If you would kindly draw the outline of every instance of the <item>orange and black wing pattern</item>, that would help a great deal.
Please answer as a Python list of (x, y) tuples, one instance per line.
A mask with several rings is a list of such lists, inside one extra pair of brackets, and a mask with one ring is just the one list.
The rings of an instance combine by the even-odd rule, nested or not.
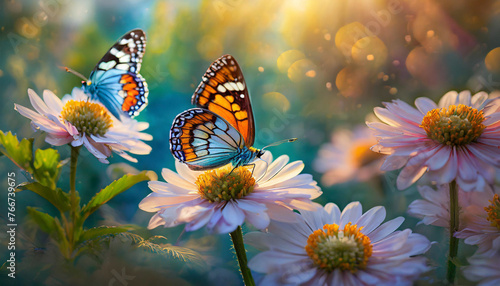
[(236, 60), (230, 55), (224, 55), (212, 63), (202, 78), (202, 81), (193, 95), (192, 99), (192, 103), (200, 107), (211, 111), (223, 118), (239, 131), (243, 138), (247, 147), (251, 147), (254, 143), (255, 133), (254, 119), (249, 95), (245, 81), (241, 70)]

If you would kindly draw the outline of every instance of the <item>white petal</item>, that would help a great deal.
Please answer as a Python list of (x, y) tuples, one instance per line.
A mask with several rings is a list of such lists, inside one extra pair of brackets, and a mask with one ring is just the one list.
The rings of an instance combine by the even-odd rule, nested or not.
[(324, 224), (330, 223), (329, 224), (335, 223), (336, 224), (340, 224), (341, 212), (339, 208), (336, 204), (332, 203), (327, 203), (324, 208), (326, 212), (330, 215), (331, 218), (327, 221), (324, 222)]
[(28, 93), (30, 101), (32, 105), (39, 114), (45, 115), (50, 113), (54, 113), (54, 111), (51, 111), (43, 101), (32, 89), (28, 89)]
[(57, 114), (61, 114), (63, 108), (63, 104), (62, 102), (52, 91), (48, 90), (44, 90), (43, 95), (44, 101), (50, 109), (54, 111)]
[(193, 183), (184, 179), (184, 178), (180, 176), (176, 173), (167, 168), (163, 168), (161, 174), (165, 181), (169, 183), (177, 186), (181, 188), (192, 190), (197, 189), (197, 186)]
[(399, 228), (404, 221), (404, 217), (398, 217), (396, 218), (386, 222), (370, 233), (369, 236), (372, 242), (372, 243), (377, 242), (382, 239), (386, 237), (392, 233), (398, 228)]
[(238, 203), (237, 202), (229, 201), (222, 210), (222, 214), (224, 219), (228, 224), (233, 225), (236, 227), (242, 225), (244, 221), (245, 217), (245, 215), (243, 211), (238, 207)]
[(444, 95), (440, 100), (438, 104), (438, 106), (439, 108), (448, 107), (451, 105), (457, 105), (458, 103), (458, 93), (455, 91), (450, 91)]
[(260, 183), (259, 181), (259, 187), (263, 188), (268, 187), (268, 188), (278, 184), (292, 178), (296, 176), (303, 170), (304, 166), (303, 162), (301, 161), (296, 161), (287, 165), (278, 173), (267, 181)]
[(270, 219), (266, 212), (254, 212), (244, 211), (246, 221), (258, 229), (264, 229), (268, 227), (270, 222)]
[(259, 185), (263, 184), (271, 178), (275, 176), (277, 173), (281, 171), (284, 166), (288, 163), (289, 159), (289, 157), (285, 155), (282, 155), (270, 164), (265, 175), (264, 175), (262, 179), (259, 180)]
[(361, 217), (362, 213), (362, 207), (360, 203), (358, 202), (351, 202), (343, 209), (339, 226), (342, 230), (350, 221), (353, 224)]
[(437, 104), (435, 102), (428, 98), (424, 97), (420, 97), (415, 100), (415, 105), (422, 114), (426, 114), (429, 111), (437, 108)]
[(386, 212), (385, 208), (381, 206), (377, 206), (369, 210), (360, 217), (355, 224), (359, 225), (357, 227), (361, 226), (364, 228), (360, 231), (365, 234), (369, 234), (371, 232), (381, 224), (384, 220), (386, 216)]
[(250, 268), (254, 271), (265, 273), (271, 269), (275, 268), (277, 265), (281, 265), (285, 264), (289, 265), (305, 258), (303, 255), (299, 255), (279, 252), (273, 251), (267, 251), (259, 253), (255, 256), (249, 261), (248, 266)]

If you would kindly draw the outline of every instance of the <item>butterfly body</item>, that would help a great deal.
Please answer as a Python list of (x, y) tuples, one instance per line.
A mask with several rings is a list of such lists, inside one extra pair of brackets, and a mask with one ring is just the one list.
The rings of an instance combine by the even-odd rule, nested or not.
[(148, 90), (146, 81), (139, 73), (146, 44), (146, 39), (144, 31), (137, 29), (127, 33), (118, 40), (108, 51), (98, 63), (91, 73), (88, 80), (83, 82), (82, 88), (90, 97), (103, 103), (114, 116), (119, 119), (123, 116), (133, 117), (137, 115), (146, 107), (147, 103)]

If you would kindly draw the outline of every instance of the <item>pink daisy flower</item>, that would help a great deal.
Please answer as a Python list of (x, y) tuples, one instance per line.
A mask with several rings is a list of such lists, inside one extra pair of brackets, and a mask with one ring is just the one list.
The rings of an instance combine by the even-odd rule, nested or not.
[(500, 188), (496, 188), (494, 192), (490, 190), (486, 192), (487, 196), (482, 196), (480, 200), (476, 199), (476, 203), (468, 206), (464, 209), (465, 216), (464, 221), (465, 226), (460, 231), (455, 234), (455, 237), (463, 239), (466, 244), (477, 245), (478, 249), (477, 254), (492, 255), (500, 252), (500, 197), (499, 199)]
[(74, 147), (83, 145), (101, 162), (108, 163), (107, 159), (113, 152), (130, 161), (137, 162), (137, 160), (126, 153), (145, 155), (151, 153), (151, 147), (140, 140), (152, 140), (152, 135), (140, 132), (148, 128), (149, 124), (145, 122), (139, 122), (130, 118), (117, 119), (100, 103), (89, 99), (80, 88), (74, 88), (71, 95), (66, 95), (62, 100), (49, 90), (45, 90), (43, 94), (43, 101), (32, 89), (28, 90), (29, 99), (35, 111), (15, 103), (15, 109), (22, 115), (32, 120), (31, 124), (34, 130), (41, 130), (47, 133), (46, 142), (53, 145), (58, 146), (69, 144)]
[(487, 255), (476, 252), (474, 255), (467, 259), (469, 263), (469, 265), (462, 268), (463, 273), (466, 278), (471, 281), (477, 282), (476, 286), (495, 286), (500, 285), (500, 263), (498, 263), (498, 259), (500, 256), (500, 251), (498, 251), (492, 255)]
[(372, 130), (366, 127), (366, 125), (356, 126), (353, 131), (346, 129), (338, 129), (332, 136), (331, 142), (322, 146), (314, 163), (315, 170), (324, 174), (322, 178), (322, 183), (327, 186), (345, 182), (352, 180), (362, 181), (366, 181), (383, 172), (380, 169), (383, 162), (383, 156), (370, 150), (370, 147), (377, 143), (377, 142)]
[(248, 265), (252, 271), (266, 274), (258, 285), (376, 285), (410, 285), (423, 273), (430, 269), (426, 264), (426, 258), (417, 255), (425, 253), (432, 245), (427, 238), (408, 229), (397, 231), (405, 218), (399, 217), (384, 223), (386, 212), (384, 207), (374, 207), (363, 214), (361, 204), (356, 201), (346, 206), (342, 213), (336, 204), (330, 203), (314, 211), (301, 211), (301, 215), (297, 214), (298, 222), (292, 223), (272, 222), (266, 232), (252, 232), (245, 235), (245, 242), (263, 251), (252, 258)]
[(213, 170), (205, 171), (192, 171), (186, 165), (176, 161), (176, 173), (168, 169), (163, 169), (162, 176), (166, 182), (150, 181), (149, 186), (153, 192), (143, 199), (139, 205), (142, 210), (149, 212), (157, 212), (150, 220), (148, 228), (152, 229), (159, 226), (171, 227), (186, 223), (185, 231), (193, 231), (206, 226), (208, 230), (218, 233), (228, 233), (232, 232), (245, 221), (262, 230), (268, 226), (271, 219), (281, 221), (296, 221), (292, 209), (307, 210), (313, 210), (317, 206), (310, 201), (316, 198), (322, 193), (310, 174), (300, 174), (304, 167), (302, 160), (288, 163), (289, 159), (286, 155), (281, 156), (273, 162), (271, 153), (267, 151), (260, 160), (255, 161), (255, 167), (252, 174), (248, 167), (242, 167), (232, 170), (230, 165)]
[(481, 190), (487, 185), (494, 183), (495, 168), (500, 168), (500, 112), (496, 112), (500, 105), (500, 98), (488, 99), (488, 94), (483, 91), (472, 96), (469, 91), (456, 92), (452, 90), (443, 96), (438, 104), (428, 98), (422, 97), (415, 100), (416, 109), (401, 100), (395, 100), (390, 103), (384, 103), (385, 108), (378, 107), (374, 109), (376, 115), (384, 123), (376, 122), (367, 123), (370, 128), (374, 129), (379, 143), (372, 147), (373, 151), (388, 155), (381, 169), (387, 171), (402, 168), (397, 180), (397, 188), (402, 189), (407, 188), (427, 172), (431, 180), (439, 184), (451, 183), (454, 179), (464, 191)]

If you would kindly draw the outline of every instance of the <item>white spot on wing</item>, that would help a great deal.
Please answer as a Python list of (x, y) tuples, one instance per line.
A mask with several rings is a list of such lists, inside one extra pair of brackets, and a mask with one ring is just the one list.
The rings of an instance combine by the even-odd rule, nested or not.
[(240, 91), (242, 90), (240, 89), (239, 89), (237, 84), (233, 82), (230, 82), (230, 83), (233, 88), (233, 90)]
[(227, 90), (226, 89), (224, 86), (220, 85), (218, 85), (217, 88), (218, 91), (222, 93), (223, 93)]
[(108, 70), (114, 67), (115, 67), (116, 63), (113, 59), (112, 61), (106, 62), (102, 62), (99, 64), (99, 68), (104, 70)]
[(234, 90), (234, 86), (230, 84), (232, 83), (228, 82), (226, 83), (224, 83), (224, 87), (228, 90), (232, 91)]
[[(119, 61), (122, 63), (126, 63), (130, 62), (130, 55), (127, 55), (119, 57)], [(123, 51), (122, 54), (124, 54)]]
[(127, 64), (118, 64), (117, 66), (116, 64), (116, 69), (124, 70), (128, 70), (129, 69), (129, 65)]

